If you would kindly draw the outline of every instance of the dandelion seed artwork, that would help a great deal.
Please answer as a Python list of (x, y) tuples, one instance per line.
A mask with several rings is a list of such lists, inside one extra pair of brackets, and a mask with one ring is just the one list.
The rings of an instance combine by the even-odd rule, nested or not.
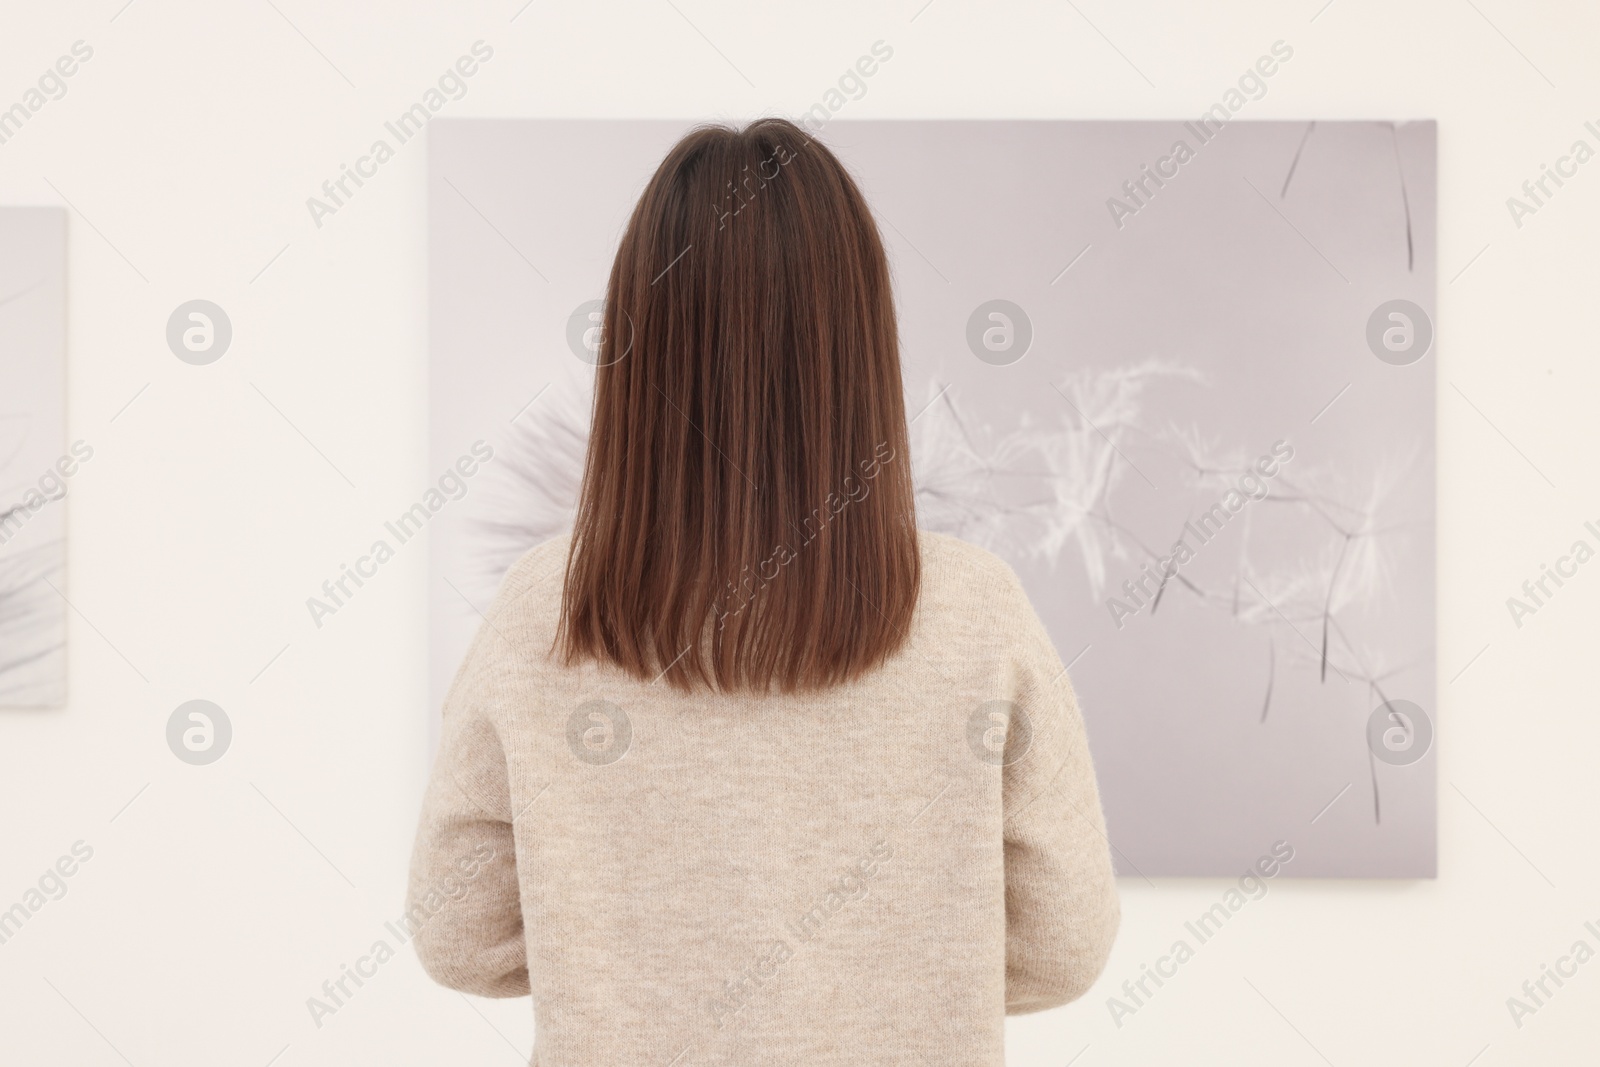
[[(1434, 432), (1435, 130), (1431, 122), (1235, 122), (1216, 110), (1176, 122), (834, 121), (813, 129), (854, 171), (878, 216), (895, 274), (920, 525), (982, 544), (1014, 567), (1055, 641), (1089, 725), (1116, 861), (1125, 876), (1234, 875), (1275, 840), (1295, 844), (1295, 876), (1430, 878), (1435, 872)], [(431, 130), (432, 453), (439, 466), (476, 438), (490, 439), (496, 456), (462, 508), (437, 520), (432, 535), (432, 704), (437, 702), (501, 576), (517, 555), (571, 523), (588, 431), (594, 357), (582, 345), (624, 221), (653, 166), (686, 127), (678, 122), (438, 121)]]
[(66, 687), (66, 604), (62, 596), (65, 559), (65, 464), (74, 464), (65, 441), (65, 215), (59, 208), (0, 208), (0, 708), (54, 707), (64, 703)]

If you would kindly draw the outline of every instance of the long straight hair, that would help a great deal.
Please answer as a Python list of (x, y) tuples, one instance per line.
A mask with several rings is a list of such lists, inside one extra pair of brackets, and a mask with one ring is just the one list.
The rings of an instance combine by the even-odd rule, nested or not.
[(739, 129), (699, 126), (675, 145), (648, 182), (621, 240), (609, 279), (598, 342), (593, 425), (566, 573), (558, 641), (569, 664), (590, 658), (617, 665), (637, 679), (726, 691), (815, 690), (847, 681), (878, 666), (904, 644), (919, 590), (919, 559), (895, 314), (887, 259), (875, 221), (852, 177), (829, 150), (789, 121), (770, 118)]

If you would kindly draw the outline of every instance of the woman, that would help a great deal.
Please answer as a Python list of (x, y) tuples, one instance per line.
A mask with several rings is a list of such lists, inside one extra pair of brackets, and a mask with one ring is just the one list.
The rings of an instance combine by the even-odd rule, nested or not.
[(484, 996), (533, 996), (538, 1065), (1002, 1064), (1003, 1015), (1055, 1007), (1082, 995), (1102, 970), (1120, 915), (1084, 726), (1062, 664), (1011, 568), (976, 546), (916, 529), (890, 274), (878, 231), (856, 184), (831, 152), (788, 121), (765, 119), (742, 130), (697, 128), (672, 149), (642, 194), (615, 257), (602, 321), (592, 436), (574, 532), (530, 551), (510, 572), (452, 685), (411, 871), (408, 917), (424, 967), (442, 984)]

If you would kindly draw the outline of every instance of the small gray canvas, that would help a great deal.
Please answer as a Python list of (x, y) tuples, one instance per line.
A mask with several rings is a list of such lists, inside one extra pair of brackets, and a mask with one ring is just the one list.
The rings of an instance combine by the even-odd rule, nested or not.
[(66, 690), (66, 607), (62, 577), (65, 564), (65, 479), (58, 466), (67, 454), (65, 396), (65, 211), (55, 207), (0, 207), (0, 708), (56, 707), (64, 703)]
[[(1069, 669), (1087, 720), (1119, 872), (1130, 875), (1236, 875), (1280, 841), (1293, 846), (1292, 876), (1431, 877), (1435, 872), (1434, 436), (1435, 130), (1432, 122), (832, 121), (817, 134), (855, 173), (878, 219), (894, 267), (920, 524), (980, 543), (1016, 568)], [(431, 465), (436, 477), (479, 443), (493, 451), (459, 500), (430, 519), (432, 702), (436, 709), (505, 568), (524, 550), (570, 523), (586, 436), (592, 365), (584, 342), (624, 223), (653, 168), (690, 124), (670, 121), (440, 120), (430, 126)]]

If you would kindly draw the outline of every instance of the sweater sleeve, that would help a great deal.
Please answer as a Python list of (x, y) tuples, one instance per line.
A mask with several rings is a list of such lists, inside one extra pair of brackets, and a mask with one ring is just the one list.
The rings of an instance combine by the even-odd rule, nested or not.
[(1120, 923), (1120, 908), (1098, 789), (1084, 725), (1069, 679), (1048, 635), (1013, 573), (1006, 575), (1021, 623), (1017, 648), (1014, 703), (1021, 711), (1012, 710), (1003, 769), (1006, 924), (1006, 1013), (1021, 1014), (1056, 1007), (1083, 996), (1102, 972)]
[(524, 996), (530, 992), (506, 759), (500, 736), (484, 713), (496, 671), (492, 656), (504, 643), (485, 620), (446, 699), (440, 748), (426, 791), (410, 868), (406, 918), (418, 956), (429, 976), (448, 987), (488, 997)]

